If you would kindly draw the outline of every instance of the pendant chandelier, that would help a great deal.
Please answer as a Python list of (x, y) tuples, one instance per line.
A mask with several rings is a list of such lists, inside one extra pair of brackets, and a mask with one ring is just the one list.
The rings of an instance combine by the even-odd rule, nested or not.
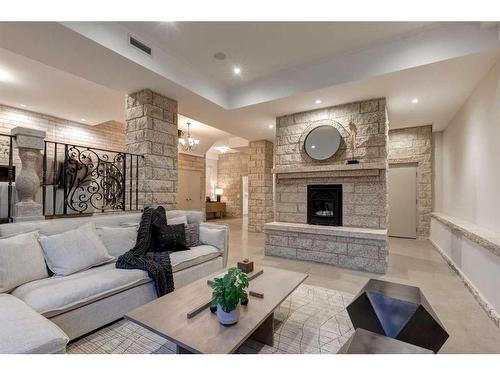
[(180, 132), (179, 141), (179, 145), (182, 149), (184, 151), (194, 151), (197, 147), (201, 140), (193, 138), (190, 133), (190, 127), (191, 123), (187, 122), (187, 133), (181, 130)]

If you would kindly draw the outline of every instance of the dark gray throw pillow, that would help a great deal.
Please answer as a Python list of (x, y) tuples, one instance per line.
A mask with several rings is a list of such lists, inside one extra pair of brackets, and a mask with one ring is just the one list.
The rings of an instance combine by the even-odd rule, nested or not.
[(174, 236), (176, 240), (176, 249), (171, 251), (175, 251), (190, 250), (189, 244), (187, 243), (185, 233), (185, 224), (177, 224), (173, 225), (168, 225), (169, 229), (173, 231)]
[(185, 226), (185, 234), (186, 242), (189, 247), (194, 247), (202, 245), (199, 239), (199, 235), (200, 225), (199, 223), (191, 223), (186, 225)]
[(187, 250), (191, 249), (186, 245), (186, 240), (184, 224), (179, 224), (175, 225), (168, 225), (160, 230), (157, 231), (154, 241), (155, 246), (154, 247), (154, 252), (173, 252)]

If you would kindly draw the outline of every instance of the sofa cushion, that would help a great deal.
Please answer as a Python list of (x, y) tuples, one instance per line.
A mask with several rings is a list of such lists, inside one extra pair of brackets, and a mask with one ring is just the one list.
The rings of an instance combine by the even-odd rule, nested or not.
[(34, 281), (23, 285), (12, 291), (12, 295), (16, 296), (41, 314), (47, 317), (51, 317), (94, 301), (119, 292), (151, 281), (146, 272), (141, 270), (135, 270), (116, 269), (114, 264), (108, 264), (66, 276), (54, 276), (50, 278)]
[(69, 340), (68, 336), (57, 326), (25, 304), (24, 302), (9, 294), (0, 294), (0, 320), (2, 323), (2, 329), (0, 329), (0, 354), (24, 354), (35, 353), (39, 354), (64, 353), (67, 344)]
[(18, 286), (31, 281), (49, 277), (42, 249), (36, 237), (37, 232), (31, 232), (2, 239), (0, 239), (0, 293), (8, 292)]
[(107, 227), (97, 228), (97, 232), (100, 238), (103, 242), (107, 249), (109, 254), (114, 257), (117, 258), (134, 247), (136, 243), (137, 235), (137, 227), (133, 226), (128, 227)]
[(216, 258), (222, 254), (216, 247), (208, 245), (202, 245), (200, 246), (194, 247), (189, 250), (175, 252), (170, 254), (172, 269), (174, 273), (185, 269), (205, 262), (212, 259)]
[(175, 217), (168, 219), (168, 225), (172, 225), (183, 224), (187, 225), (188, 223), (187, 216), (177, 216), (179, 217)]
[(94, 266), (106, 263), (114, 259), (108, 252), (105, 246), (96, 233), (94, 222), (88, 222), (78, 228), (50, 236), (40, 236), (39, 240), (42, 246), (46, 261), (49, 268), (56, 275), (64, 276), (87, 269)]
[(200, 226), (200, 230), (199, 239), (202, 244), (211, 245), (222, 251), (224, 247), (226, 239), (226, 233), (225, 229), (212, 228), (205, 226)]

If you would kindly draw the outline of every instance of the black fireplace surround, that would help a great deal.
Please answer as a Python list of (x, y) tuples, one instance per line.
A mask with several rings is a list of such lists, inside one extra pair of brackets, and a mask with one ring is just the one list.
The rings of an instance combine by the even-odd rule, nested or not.
[(307, 210), (307, 224), (337, 226), (342, 226), (342, 184), (336, 184), (334, 185), (308, 185), (307, 190), (308, 203)]

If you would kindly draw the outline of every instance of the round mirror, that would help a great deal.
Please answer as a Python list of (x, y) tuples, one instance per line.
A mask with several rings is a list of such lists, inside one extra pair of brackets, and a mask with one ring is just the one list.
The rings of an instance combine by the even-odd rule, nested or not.
[(337, 151), (339, 149), (342, 137), (338, 130), (335, 127), (327, 125), (322, 125), (313, 129), (308, 133), (304, 142), (304, 149), (308, 156), (315, 160), (325, 160), (333, 156)]

